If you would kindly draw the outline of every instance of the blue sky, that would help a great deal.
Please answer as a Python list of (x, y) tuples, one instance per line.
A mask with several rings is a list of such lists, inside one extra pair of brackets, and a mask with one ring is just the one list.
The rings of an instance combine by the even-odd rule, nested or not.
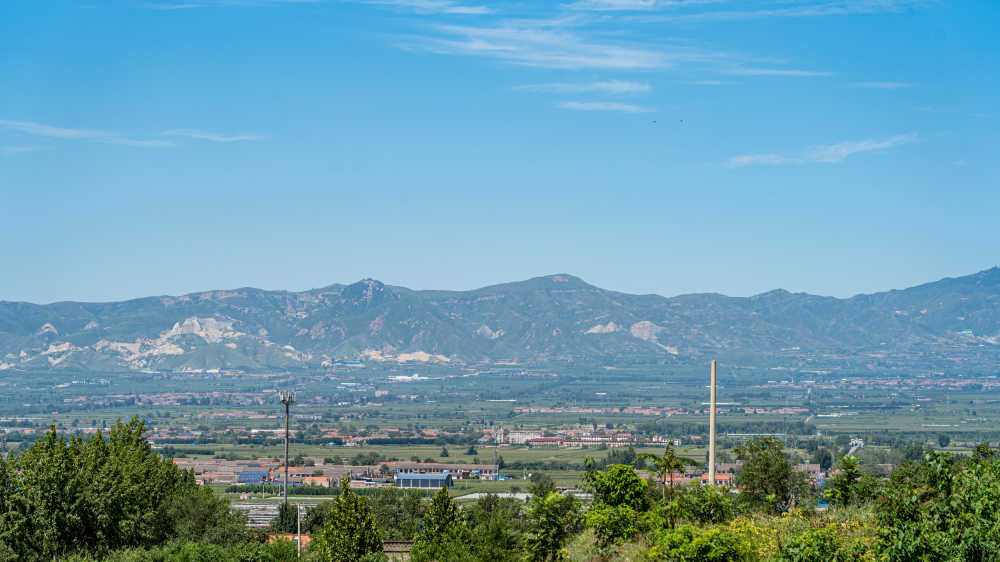
[(0, 300), (104, 300), (246, 286), (299, 290), (368, 277), (411, 287), (463, 289), (557, 272), (570, 272), (604, 288), (669, 295), (705, 291), (747, 296), (779, 287), (841, 297), (976, 272), (1000, 263), (1000, 106), (999, 3), (983, 0), (589, 0), (546, 2), (435, 0), (310, 1), (238, 0), (64, 1), (8, 0), (0, 11)]

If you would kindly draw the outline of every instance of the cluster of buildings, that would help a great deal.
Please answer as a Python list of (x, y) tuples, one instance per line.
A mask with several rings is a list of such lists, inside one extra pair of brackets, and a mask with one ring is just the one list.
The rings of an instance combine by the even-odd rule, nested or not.
[[(732, 463), (721, 463), (716, 465), (715, 486), (733, 489), (736, 487), (736, 475), (742, 467), (743, 462)], [(673, 473), (672, 483), (675, 487), (697, 482), (707, 485), (708, 481), (708, 473), (699, 468), (690, 468), (681, 473)], [(821, 484), (826, 477), (819, 464), (798, 464), (793, 467), (794, 471), (804, 473), (813, 483)], [(658, 482), (660, 477), (645, 470), (639, 470), (640, 475), (645, 479), (652, 478)], [(672, 480), (668, 478), (668, 483)]]
[[(579, 407), (575, 406), (563, 407), (551, 407), (517, 406), (513, 410), (518, 413), (584, 414), (623, 414), (657, 416), (690, 415), (708, 414), (708, 408), (679, 408), (648, 406), (628, 406), (620, 408), (612, 407)], [(798, 407), (782, 407), (776, 408), (752, 407), (720, 407), (716, 409), (719, 414), (731, 413), (758, 414), (791, 414), (808, 413), (808, 408)]]
[[(288, 466), (288, 484), (293, 487), (304, 486), (328, 487), (337, 486), (345, 475), (349, 478), (351, 486), (357, 488), (377, 487), (434, 488), (453, 485), (456, 480), (474, 479), (483, 480), (496, 480), (499, 476), (499, 466), (494, 464), (479, 464), (400, 462), (396, 461), (364, 466), (325, 464), (315, 459), (308, 459), (311, 465)], [(177, 458), (172, 461), (180, 468), (192, 471), (197, 483), (204, 485), (248, 486), (253, 485), (283, 485), (285, 476), (284, 464), (280, 462), (261, 460), (250, 461), (246, 460), (200, 459)]]
[[(424, 488), (437, 488), (454, 485), (456, 481), (472, 479), (479, 480), (502, 480), (497, 464), (473, 464), (392, 461), (376, 465), (358, 466), (353, 465), (317, 464), (306, 466), (288, 466), (289, 487), (308, 486), (326, 487), (337, 486), (344, 476), (348, 476), (352, 487), (358, 488), (379, 487)], [(182, 458), (173, 460), (178, 467), (192, 471), (198, 484), (235, 486), (246, 485), (283, 485), (285, 472), (283, 464), (275, 461), (231, 461), (220, 459), (190, 459)], [(735, 487), (735, 476), (743, 463), (720, 463), (716, 469), (716, 486)], [(680, 473), (674, 473), (672, 479), (675, 486), (698, 482), (707, 483), (708, 475), (700, 468), (692, 468)], [(806, 474), (814, 482), (821, 483), (826, 476), (821, 470), (819, 464), (799, 464), (793, 470)], [(657, 479), (657, 475), (647, 471), (640, 471), (641, 477)]]
[(661, 447), (668, 444), (681, 445), (678, 440), (657, 436), (647, 439), (640, 439), (633, 433), (613, 430), (602, 432), (580, 429), (566, 429), (546, 432), (539, 430), (511, 430), (502, 435), (501, 443), (511, 445), (523, 445), (531, 447), (559, 447), (564, 448), (605, 447), (610, 448), (634, 446), (652, 446)]

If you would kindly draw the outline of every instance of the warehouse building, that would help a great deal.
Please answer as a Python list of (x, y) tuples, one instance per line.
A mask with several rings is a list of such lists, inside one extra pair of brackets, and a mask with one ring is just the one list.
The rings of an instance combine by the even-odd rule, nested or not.
[(435, 473), (431, 474), (411, 473), (400, 473), (396, 475), (396, 485), (401, 488), (440, 488), (444, 486), (453, 486), (453, 481), (452, 476), (448, 474)]

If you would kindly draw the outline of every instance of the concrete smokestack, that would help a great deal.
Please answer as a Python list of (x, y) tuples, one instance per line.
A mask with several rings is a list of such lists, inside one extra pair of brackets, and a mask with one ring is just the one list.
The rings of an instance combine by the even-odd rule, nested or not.
[(716, 375), (717, 367), (716, 360), (712, 360), (711, 365), (710, 390), (710, 415), (708, 469), (708, 479), (709, 485), (715, 485), (715, 463), (716, 441), (716, 398), (717, 380)]

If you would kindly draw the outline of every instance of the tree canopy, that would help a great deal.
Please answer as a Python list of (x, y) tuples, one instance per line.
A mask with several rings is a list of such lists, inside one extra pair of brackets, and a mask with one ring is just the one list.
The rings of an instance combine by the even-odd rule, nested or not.
[(350, 488), (348, 476), (344, 476), (341, 482), (341, 492), (330, 504), (326, 522), (320, 533), (315, 547), (323, 560), (335, 562), (355, 562), (370, 554), (382, 552), (383, 546), (372, 511), (365, 499), (352, 492)]
[(52, 428), (21, 455), (0, 463), (0, 551), (19, 560), (48, 560), (76, 553), (102, 554), (122, 548), (151, 547), (179, 538), (224, 545), (247, 540), (244, 516), (230, 511), (226, 500), (215, 497), (211, 490), (198, 486), (191, 473), (179, 469), (171, 462), (154, 453), (143, 435), (146, 425), (136, 417), (127, 423), (118, 422), (106, 433), (98, 432), (86, 440), (75, 436), (67, 439)]

